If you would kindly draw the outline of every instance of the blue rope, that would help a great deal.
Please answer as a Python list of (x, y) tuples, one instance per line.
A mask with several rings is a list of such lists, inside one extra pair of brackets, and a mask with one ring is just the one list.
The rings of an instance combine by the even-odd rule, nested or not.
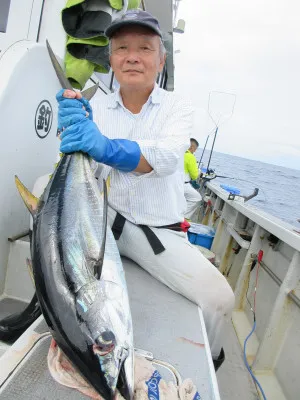
[(256, 383), (259, 388), (264, 400), (268, 400), (267, 399), (263, 390), (259, 382), (255, 376), (254, 375), (251, 368), (248, 363), (246, 355), (246, 348), (247, 342), (251, 335), (252, 335), (256, 328), (256, 321), (254, 320), (253, 328), (252, 329), (248, 336), (246, 338), (244, 342), (244, 362), (254, 382)]

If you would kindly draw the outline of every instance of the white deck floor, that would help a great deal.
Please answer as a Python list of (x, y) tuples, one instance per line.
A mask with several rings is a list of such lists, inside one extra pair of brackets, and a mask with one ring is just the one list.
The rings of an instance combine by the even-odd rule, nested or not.
[(237, 338), (233, 327), (231, 323), (228, 323), (225, 328), (224, 333), (224, 348), (226, 357), (225, 361), (217, 373), (217, 378), (219, 386), (220, 396), (222, 400), (257, 400), (258, 398), (257, 392), (251, 377), (244, 364), (243, 359), (243, 353)]

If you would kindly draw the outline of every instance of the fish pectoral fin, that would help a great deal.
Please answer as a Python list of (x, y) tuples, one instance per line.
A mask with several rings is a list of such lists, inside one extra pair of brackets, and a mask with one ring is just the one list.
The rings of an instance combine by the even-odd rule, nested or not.
[(107, 224), (108, 204), (108, 199), (107, 188), (105, 180), (103, 180), (103, 186), (104, 190), (103, 195), (104, 195), (103, 214), (103, 234), (99, 257), (94, 266), (94, 274), (96, 278), (96, 279), (100, 280), (103, 265), (105, 250), (106, 239), (107, 229)]
[(25, 204), (32, 216), (35, 216), (38, 207), (39, 201), (39, 199), (32, 194), (23, 184), (16, 175), (15, 180), (16, 186)]

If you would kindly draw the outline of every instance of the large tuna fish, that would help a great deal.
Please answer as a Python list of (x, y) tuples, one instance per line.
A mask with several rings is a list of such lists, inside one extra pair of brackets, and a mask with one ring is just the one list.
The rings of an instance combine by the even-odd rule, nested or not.
[(32, 263), (36, 292), (44, 317), (58, 346), (62, 349), (70, 360), (104, 399), (113, 399), (117, 387), (125, 399), (131, 399), (133, 395), (133, 347), (132, 324), (124, 273), (119, 253), (110, 229), (106, 231), (107, 221), (107, 195), (101, 196), (87, 156), (80, 152), (63, 156), (41, 198), (37, 199), (15, 178), (18, 189), (34, 220), (31, 247)]

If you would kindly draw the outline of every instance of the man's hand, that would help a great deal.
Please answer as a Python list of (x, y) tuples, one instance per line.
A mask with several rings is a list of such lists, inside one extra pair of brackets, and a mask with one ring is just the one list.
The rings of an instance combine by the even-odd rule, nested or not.
[(143, 155), (141, 154), (140, 160), (138, 165), (134, 171), (136, 172), (143, 173), (150, 173), (153, 169), (149, 163), (147, 161)]
[(61, 132), (68, 127), (87, 118), (93, 120), (92, 108), (89, 103), (86, 99), (82, 97), (81, 93), (69, 90), (61, 89), (56, 96), (59, 105), (58, 110), (58, 130)]
[(90, 155), (95, 161), (100, 162), (104, 162), (104, 155), (108, 152), (107, 147), (109, 144), (109, 139), (102, 135), (98, 128), (94, 122), (85, 117), (84, 119), (80, 120), (64, 129), (60, 136), (61, 138), (61, 142), (60, 151), (64, 153), (70, 153), (74, 152), (81, 151)]
[[(88, 154), (96, 161), (105, 164), (122, 171), (127, 172), (135, 170), (141, 162), (141, 153), (139, 145), (136, 142), (124, 139), (109, 139), (102, 134), (92, 119), (92, 110), (87, 100), (83, 98), (81, 94), (77, 92), (69, 90), (61, 90), (56, 97), (59, 104), (58, 123), (58, 129), (63, 132), (60, 134), (61, 142), (60, 151), (63, 153), (70, 153), (80, 151)], [(144, 172), (139, 170), (137, 172)]]

